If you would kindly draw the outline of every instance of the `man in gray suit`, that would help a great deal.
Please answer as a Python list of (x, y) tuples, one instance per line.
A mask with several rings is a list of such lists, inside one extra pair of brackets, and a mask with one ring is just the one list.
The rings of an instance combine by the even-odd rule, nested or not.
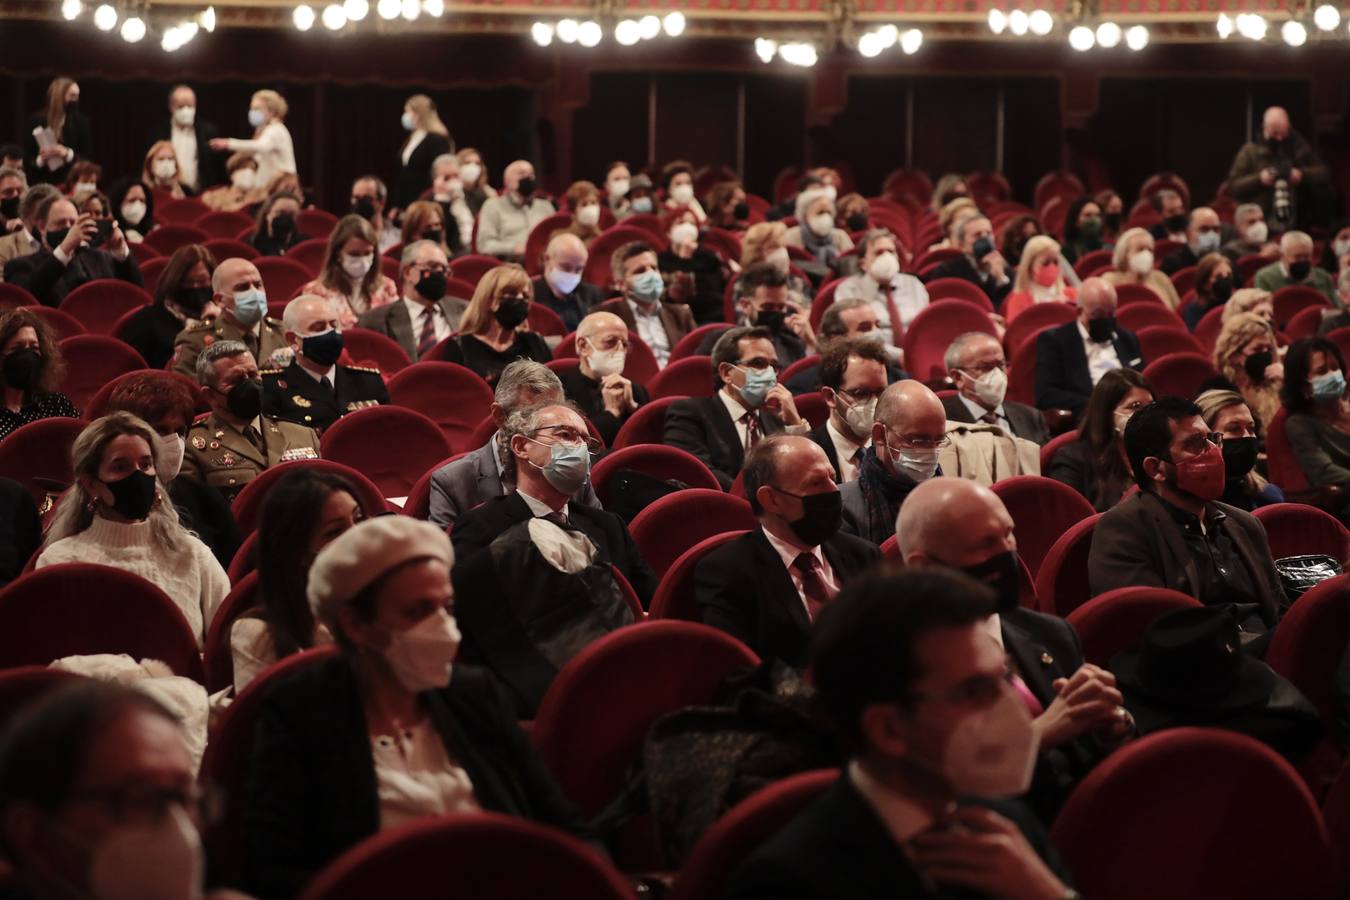
[(957, 337), (948, 347), (944, 359), (950, 377), (958, 390), (958, 396), (944, 398), (942, 402), (948, 420), (970, 424), (981, 422), (997, 425), (1011, 435), (1044, 445), (1050, 437), (1042, 412), (1032, 407), (1005, 399), (1008, 383), (1006, 358), (1000, 342), (991, 335), (980, 332), (968, 332)]
[(457, 331), (462, 316), (468, 305), (467, 300), (445, 297), (449, 272), (448, 260), (440, 245), (428, 240), (419, 240), (408, 245), (402, 252), (400, 268), (402, 299), (367, 311), (357, 320), (359, 327), (378, 332), (397, 341), (415, 363), (431, 348)]
[[(452, 525), (458, 517), (488, 500), (511, 493), (515, 484), (502, 482), (503, 467), (500, 440), (501, 426), (509, 415), (517, 409), (540, 404), (561, 404), (565, 402), (563, 388), (556, 374), (544, 365), (530, 360), (517, 360), (507, 366), (497, 382), (491, 412), (498, 429), (485, 445), (433, 473), (430, 494), (430, 521), (442, 528)], [(589, 480), (573, 497), (573, 501), (595, 508), (602, 508)]]

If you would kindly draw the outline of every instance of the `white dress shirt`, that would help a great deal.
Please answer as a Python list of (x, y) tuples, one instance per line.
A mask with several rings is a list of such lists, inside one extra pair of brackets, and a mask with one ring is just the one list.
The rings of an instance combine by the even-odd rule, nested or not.
[(184, 128), (171, 122), (170, 141), (176, 156), (179, 170), (179, 179), (182, 183), (195, 190), (199, 187), (198, 150), (195, 128), (191, 126)]
[(810, 611), (804, 594), (802, 577), (799, 569), (794, 564), (799, 555), (806, 552), (817, 560), (817, 570), (826, 586), (836, 595), (841, 588), (841, 584), (822, 552), (820, 546), (805, 550), (778, 538), (767, 529), (763, 529), (763, 533), (782, 561), (810, 619)]
[(451, 335), (452, 330), (446, 317), (439, 309), (439, 304), (428, 305), (405, 297), (402, 301), (406, 306), (413, 328), (414, 345), (419, 344), (426, 315), (432, 315), (436, 339), (438, 343)]
[(381, 831), (422, 817), (480, 811), (472, 783), (467, 773), (450, 758), (443, 741), (428, 717), (421, 722), (391, 735), (380, 735), (370, 738), (379, 803)]
[[(961, 402), (971, 414), (975, 422), (982, 422), (984, 416), (991, 412), (979, 403), (972, 400), (963, 393), (958, 394)], [(1012, 434), (1011, 423), (1006, 414), (1002, 402), (992, 411), (998, 419), (997, 424), (1010, 435)]]
[(1097, 343), (1091, 339), (1087, 330), (1080, 319), (1076, 321), (1077, 327), (1084, 344), (1084, 348), (1087, 359), (1090, 377), (1094, 387), (1106, 372), (1123, 367), (1114, 346), (1113, 340), (1102, 343)]
[[(556, 513), (551, 506), (529, 495), (522, 490), (516, 491), (529, 508), (534, 518), (545, 518)], [(564, 503), (560, 510), (556, 511), (566, 521), (570, 521), (568, 503)]]
[(861, 444), (856, 443), (848, 436), (839, 431), (835, 426), (833, 419), (827, 420), (826, 430), (833, 444), (839, 461), (840, 483), (851, 481), (857, 477), (857, 467), (853, 460), (854, 455), (871, 443), (870, 438), (865, 442)]
[(629, 297), (627, 301), (634, 317), (637, 333), (652, 351), (660, 368), (664, 368), (669, 360), (671, 345), (665, 326), (660, 317), (660, 303), (652, 304), (649, 311)]

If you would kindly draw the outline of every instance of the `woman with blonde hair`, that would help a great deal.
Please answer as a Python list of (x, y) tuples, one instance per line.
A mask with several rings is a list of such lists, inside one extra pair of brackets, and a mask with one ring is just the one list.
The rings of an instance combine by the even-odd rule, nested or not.
[(935, 211), (940, 211), (954, 200), (960, 198), (969, 198), (969, 193), (963, 176), (956, 173), (947, 173), (939, 178), (933, 190), (930, 206)]
[(977, 204), (967, 196), (958, 196), (939, 210), (938, 221), (942, 234), (942, 239), (928, 249), (939, 247), (960, 247), (959, 237), (956, 232), (962, 222), (970, 216), (980, 215)]
[(1221, 502), (1249, 512), (1258, 507), (1283, 502), (1285, 498), (1280, 488), (1268, 482), (1255, 469), (1261, 446), (1262, 422), (1256, 418), (1241, 394), (1229, 390), (1213, 389), (1202, 393), (1195, 400), (1209, 429), (1222, 435), (1221, 447), (1225, 464), (1226, 486)]
[(219, 152), (242, 152), (254, 157), (258, 164), (257, 180), (267, 185), (278, 172), (297, 173), (292, 137), (283, 122), (289, 107), (281, 94), (271, 90), (259, 90), (252, 95), (248, 116), (250, 124), (255, 130), (252, 139), (216, 138), (210, 141), (211, 148)]
[(429, 200), (418, 200), (409, 205), (404, 212), (402, 221), (401, 244), (406, 247), (419, 240), (429, 240), (439, 245), (446, 254), (447, 258), (453, 258), (464, 254), (465, 248), (461, 241), (460, 229), (456, 226), (447, 228), (445, 218), (445, 210), (442, 204)]
[(1061, 248), (1058, 242), (1046, 235), (1035, 235), (1028, 240), (1023, 249), (1015, 280), (1013, 292), (1007, 297), (1003, 309), (1003, 314), (1007, 323), (1011, 323), (1017, 315), (1034, 304), (1046, 302), (1056, 302), (1076, 304), (1076, 288), (1066, 285), (1061, 266)]
[(1227, 318), (1215, 344), (1213, 359), (1216, 369), (1236, 387), (1257, 418), (1263, 422), (1270, 422), (1280, 407), (1280, 390), (1283, 384), (1284, 372), (1274, 329), (1269, 321), (1249, 312)]
[[(92, 157), (92, 130), (88, 119), (79, 111), (80, 87), (72, 78), (58, 77), (51, 82), (47, 91), (45, 110), (31, 117), (26, 131), (28, 147), (27, 162), (35, 181), (60, 184), (66, 180), (69, 168), (76, 160)], [(47, 128), (54, 143), (43, 146), (33, 134), (35, 129)]]
[(1270, 292), (1255, 288), (1245, 288), (1234, 291), (1224, 308), (1222, 318), (1225, 322), (1236, 316), (1249, 313), (1257, 316), (1270, 323), (1274, 321), (1273, 296)]
[(205, 544), (181, 526), (177, 511), (157, 476), (156, 435), (147, 423), (130, 413), (116, 412), (92, 422), (77, 438), (71, 450), (75, 483), (60, 501), (35, 567), (71, 562), (94, 563), (129, 571), (160, 587), (180, 609), (199, 643), (230, 586), (225, 572)]
[(434, 101), (426, 95), (417, 94), (408, 98), (404, 105), (401, 121), (402, 126), (408, 134), (401, 147), (399, 156), (400, 168), (392, 200), (394, 208), (389, 211), (390, 218), (397, 218), (397, 211), (406, 209), (432, 186), (432, 164), (441, 155), (454, 152), (453, 142), (445, 125), (439, 116)]
[(1154, 240), (1147, 230), (1136, 226), (1122, 233), (1113, 250), (1113, 269), (1103, 274), (1104, 280), (1114, 285), (1133, 284), (1149, 288), (1172, 310), (1178, 310), (1180, 300), (1169, 278), (1155, 267)]
[(475, 219), (488, 198), (497, 196), (497, 191), (488, 184), (487, 173), (481, 153), (473, 147), (464, 147), (455, 154), (459, 164), (459, 173), (466, 202)]
[[(746, 230), (742, 243), (741, 271), (760, 263), (770, 264), (787, 275), (789, 300), (804, 309), (809, 309), (813, 293), (808, 282), (790, 271), (790, 258), (786, 242), (787, 226), (781, 221), (759, 222)], [(740, 280), (738, 274), (736, 282)]]
[(521, 265), (505, 264), (489, 270), (481, 279), (460, 322), (459, 346), (466, 366), (479, 374), (490, 384), (494, 384), (504, 368), (517, 359), (527, 359), (546, 364), (552, 357), (544, 339), (530, 330), (527, 321), (533, 290), (529, 277)]
[(154, 142), (144, 158), (140, 182), (147, 188), (176, 199), (181, 199), (192, 194), (191, 190), (181, 181), (181, 170), (172, 144), (166, 140)]
[(572, 221), (563, 231), (575, 235), (588, 246), (601, 234), (600, 222), (601, 202), (599, 190), (592, 182), (583, 180), (573, 183), (566, 191), (567, 208), (572, 214)]
[(353, 214), (342, 218), (330, 234), (324, 259), (318, 277), (301, 288), (299, 293), (316, 295), (328, 301), (342, 331), (355, 326), (360, 315), (372, 309), (400, 299), (398, 289), (393, 280), (383, 274), (377, 258), (378, 239), (370, 222), (361, 216)]

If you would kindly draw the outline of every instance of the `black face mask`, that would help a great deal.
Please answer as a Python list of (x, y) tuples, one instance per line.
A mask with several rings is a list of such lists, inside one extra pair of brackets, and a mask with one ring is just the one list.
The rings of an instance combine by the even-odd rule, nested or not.
[(344, 341), (342, 333), (336, 330), (331, 330), (320, 335), (308, 336), (302, 339), (301, 351), (306, 358), (321, 366), (331, 366), (337, 362), (341, 355), (344, 345)]
[(1180, 232), (1185, 230), (1187, 222), (1187, 218), (1185, 214), (1178, 214), (1164, 218), (1163, 223), (1169, 232)]
[(756, 319), (756, 325), (766, 328), (773, 332), (777, 333), (782, 331), (784, 327), (787, 314), (783, 311), (775, 310), (765, 310), (758, 313)]
[(1107, 213), (1103, 214), (1103, 221), (1106, 227), (1114, 231), (1118, 231), (1122, 222), (1122, 213), (1117, 212), (1115, 213)]
[(972, 254), (976, 260), (983, 260), (985, 256), (995, 251), (996, 247), (991, 237), (985, 236), (975, 241), (972, 248)]
[(48, 247), (53, 251), (59, 247), (64, 241), (68, 235), (70, 228), (60, 229), (50, 230), (45, 233), (45, 237)]
[(1291, 279), (1297, 282), (1301, 282), (1308, 278), (1311, 271), (1311, 261), (1298, 261), (1290, 264), (1289, 268)]
[(734, 207), (732, 213), (733, 219), (738, 220), (744, 220), (748, 218), (750, 213), (748, 203), (744, 202), (739, 202)]
[(802, 544), (809, 547), (819, 546), (837, 533), (842, 522), (842, 495), (838, 490), (806, 495), (797, 495), (775, 488), (778, 492), (800, 499), (802, 506), (802, 517), (787, 524)]
[(19, 197), (8, 198), (0, 199), (0, 216), (7, 220), (11, 220), (18, 217), (21, 198)]
[(1274, 362), (1273, 352), (1264, 351), (1248, 356), (1243, 365), (1244, 370), (1249, 380), (1254, 383), (1264, 381), (1266, 369)]
[(423, 298), (430, 302), (436, 302), (444, 298), (448, 283), (447, 275), (442, 272), (430, 272), (423, 274), (415, 286), (416, 292)]
[(968, 195), (962, 192), (949, 192), (941, 197), (940, 206), (945, 206), (954, 200), (961, 198), (967, 197)]
[(42, 369), (43, 362), (40, 353), (34, 349), (23, 347), (4, 356), (2, 373), (6, 384), (15, 389), (30, 391), (37, 381)]
[(854, 232), (866, 230), (868, 223), (868, 219), (866, 215), (861, 213), (855, 213), (848, 216), (846, 220), (846, 224), (849, 230)]
[(428, 240), (438, 244), (442, 243), (444, 236), (444, 231), (439, 229), (432, 229), (423, 232), (420, 236), (422, 240)]
[(1116, 320), (1114, 316), (1092, 319), (1086, 325), (1091, 340), (1097, 343), (1104, 343), (1111, 341), (1116, 329)]
[(261, 412), (262, 392), (262, 384), (260, 379), (250, 378), (241, 381), (232, 387), (226, 396), (226, 406), (230, 413), (241, 420), (251, 421), (259, 416)]
[(361, 197), (354, 200), (351, 205), (351, 212), (356, 215), (368, 220), (372, 220), (376, 214), (374, 201), (369, 197)]
[(146, 519), (154, 505), (157, 496), (156, 477), (138, 469), (120, 480), (102, 483), (112, 492), (114, 500), (112, 508), (127, 519), (137, 521)]
[(1016, 550), (1010, 550), (994, 556), (979, 564), (962, 568), (964, 573), (992, 588), (997, 595), (997, 612), (1003, 613), (1018, 608), (1020, 601), (1020, 569)]
[(211, 287), (202, 287), (179, 287), (174, 293), (174, 302), (183, 311), (194, 317), (198, 316), (206, 305), (214, 296)]
[(68, 115), (78, 112), (79, 108), (79, 99), (65, 102), (64, 109)]
[(496, 320), (505, 330), (513, 330), (527, 319), (529, 308), (529, 300), (520, 297), (502, 298), (494, 314)]
[(1226, 481), (1235, 482), (1243, 480), (1253, 468), (1257, 460), (1259, 449), (1259, 441), (1255, 436), (1244, 438), (1224, 438), (1221, 448), (1225, 466)]
[(283, 213), (276, 216), (272, 222), (272, 233), (276, 236), (283, 237), (290, 234), (294, 226), (294, 219), (292, 215), (288, 213)]
[(537, 181), (532, 177), (529, 177), (520, 179), (517, 190), (521, 197), (528, 199), (534, 194), (537, 189)]
[(1233, 282), (1231, 278), (1226, 277), (1222, 277), (1214, 280), (1211, 284), (1210, 289), (1211, 295), (1215, 303), (1226, 303), (1231, 296), (1233, 291)]

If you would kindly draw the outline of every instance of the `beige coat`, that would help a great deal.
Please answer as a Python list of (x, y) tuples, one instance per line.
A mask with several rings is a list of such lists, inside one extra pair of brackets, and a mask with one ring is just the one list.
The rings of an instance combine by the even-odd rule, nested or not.
[(969, 479), (986, 486), (1014, 476), (1040, 474), (1040, 447), (1034, 442), (1007, 434), (1000, 426), (984, 423), (967, 424), (948, 420), (945, 431), (951, 443), (938, 456), (943, 475)]

